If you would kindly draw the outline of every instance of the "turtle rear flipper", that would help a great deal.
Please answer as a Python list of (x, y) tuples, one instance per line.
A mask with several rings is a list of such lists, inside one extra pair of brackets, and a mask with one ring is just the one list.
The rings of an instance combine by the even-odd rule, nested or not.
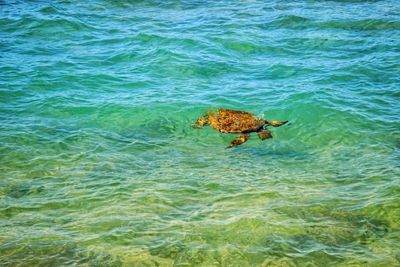
[(195, 128), (200, 128), (209, 124), (209, 120), (208, 120), (207, 116), (202, 116), (198, 118), (194, 124), (192, 124), (192, 127)]
[(237, 137), (237, 138), (233, 140), (227, 148), (231, 148), (242, 144), (247, 141), (250, 137), (250, 135), (248, 134), (243, 134)]
[(276, 121), (272, 120), (274, 121), (270, 121), (269, 120), (268, 125), (275, 127), (278, 127), (283, 125), (287, 123), (289, 121), (285, 120), (287, 121)]

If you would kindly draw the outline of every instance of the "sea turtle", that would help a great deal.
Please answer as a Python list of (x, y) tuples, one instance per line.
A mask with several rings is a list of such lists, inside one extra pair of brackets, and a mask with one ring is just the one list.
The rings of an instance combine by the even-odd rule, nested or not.
[(244, 111), (225, 109), (220, 109), (216, 110), (207, 112), (206, 114), (198, 118), (193, 126), (197, 128), (204, 126), (209, 125), (213, 128), (223, 133), (237, 133), (242, 134), (232, 141), (228, 147), (229, 148), (234, 147), (241, 144), (245, 142), (249, 139), (251, 132), (256, 132), (261, 140), (264, 140), (268, 138), (272, 138), (272, 133), (265, 127), (269, 126), (278, 127), (288, 122), (289, 121), (268, 121), (261, 118), (257, 118), (251, 113)]

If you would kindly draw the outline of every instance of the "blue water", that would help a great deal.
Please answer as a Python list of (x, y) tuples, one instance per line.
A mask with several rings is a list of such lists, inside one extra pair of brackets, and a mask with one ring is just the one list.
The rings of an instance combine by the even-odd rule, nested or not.
[[(199, 1), (7, 1), (0, 1), (0, 265), (5, 266), (398, 266), (400, 262), (400, 4), (394, 0), (372, 1)], [(191, 124), (208, 109), (227, 108), (249, 111), (268, 120), (290, 120), (289, 124), (272, 130), (273, 138), (261, 142), (255, 134), (244, 144), (232, 149), (224, 148), (237, 136), (217, 132), (211, 128), (193, 129)]]

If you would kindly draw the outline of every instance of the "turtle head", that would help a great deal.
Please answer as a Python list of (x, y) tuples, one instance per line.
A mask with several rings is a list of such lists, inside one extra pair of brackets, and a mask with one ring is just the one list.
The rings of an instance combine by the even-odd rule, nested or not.
[(287, 123), (289, 121), (285, 120), (287, 121), (277, 121), (271, 120), (273, 121), (268, 122), (268, 124), (274, 127), (278, 127), (283, 125)]

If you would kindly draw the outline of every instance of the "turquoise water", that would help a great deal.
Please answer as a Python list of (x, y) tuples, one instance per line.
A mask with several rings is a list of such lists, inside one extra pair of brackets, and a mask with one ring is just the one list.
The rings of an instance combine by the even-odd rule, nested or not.
[[(4, 266), (399, 266), (400, 260), (400, 6), (397, 1), (178, 1), (7, 1), (0, 1), (0, 263)], [(235, 136), (219, 133), (211, 128), (193, 129), (191, 124), (208, 109), (220, 107), (246, 110), (266, 119), (289, 120), (291, 124), (272, 129), (274, 138), (261, 142), (255, 135), (246, 143), (234, 149), (224, 149)]]

